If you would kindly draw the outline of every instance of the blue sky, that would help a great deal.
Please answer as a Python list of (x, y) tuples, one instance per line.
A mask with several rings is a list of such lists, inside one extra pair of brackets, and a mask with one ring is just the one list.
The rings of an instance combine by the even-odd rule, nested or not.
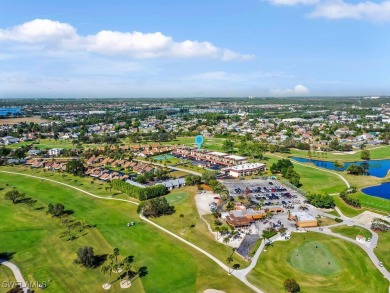
[(166, 97), (217, 96), (287, 96), (390, 95), (390, 1), (296, 0), (260, 0), (112, 1), (20, 1), (0, 0), (0, 97)]

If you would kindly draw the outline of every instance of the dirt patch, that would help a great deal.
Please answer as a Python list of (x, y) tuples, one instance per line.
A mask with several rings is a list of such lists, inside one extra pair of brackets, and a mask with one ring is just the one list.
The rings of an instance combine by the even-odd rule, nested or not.
[(201, 216), (212, 213), (210, 209), (210, 204), (213, 202), (218, 203), (218, 199), (215, 199), (213, 198), (217, 196), (212, 193), (213, 192), (204, 192), (196, 194), (195, 199), (198, 212)]
[(354, 220), (360, 224), (366, 225), (370, 225), (373, 219), (376, 218), (380, 218), (387, 221), (388, 219), (384, 216), (380, 214), (375, 213), (370, 211), (366, 211), (360, 214), (355, 217), (354, 216)]
[(38, 116), (33, 116), (31, 117), (26, 117), (10, 118), (6, 118), (0, 119), (0, 125), (3, 124), (7, 124), (11, 125), (16, 124), (22, 122), (31, 123), (29, 122), (38, 123), (45, 122), (49, 121)]

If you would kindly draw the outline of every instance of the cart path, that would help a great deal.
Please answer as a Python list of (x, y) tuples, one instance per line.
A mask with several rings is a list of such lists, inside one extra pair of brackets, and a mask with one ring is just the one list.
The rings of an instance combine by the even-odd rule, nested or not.
[[(319, 170), (325, 172), (330, 173), (337, 176), (346, 184), (347, 188), (350, 188), (350, 185), (348, 181), (341, 175), (337, 173), (323, 168), (318, 168), (320, 167), (313, 166), (298, 162), (294, 160), (293, 163), (294, 164), (296, 164), (310, 168)], [(285, 159), (287, 158), (279, 155), (273, 154), (270, 155), (273, 156), (283, 159)]]
[(16, 281), (20, 286), (23, 290), (24, 293), (30, 292), (29, 291), (29, 289), (27, 285), (19, 268), (14, 264), (8, 261), (0, 259), (0, 265), (3, 265), (9, 268), (13, 273)]
[[(148, 223), (170, 235), (182, 242), (190, 246), (207, 257), (213, 261), (218, 265), (224, 270), (230, 274), (231, 270), (228, 266), (218, 259), (206, 251), (190, 242), (184, 239), (170, 231), (155, 223), (140, 214), (140, 218)], [(65, 186), (79, 191), (95, 198), (106, 200), (114, 200), (118, 201), (127, 202), (135, 205), (139, 205), (139, 203), (134, 201), (123, 199), (105, 197), (96, 195), (79, 188), (66, 183), (43, 177), (16, 172), (0, 170), (1, 173), (5, 173), (10, 174), (19, 175), (42, 180), (47, 181)], [(233, 273), (231, 274), (248, 286), (253, 290), (258, 293), (265, 293), (250, 283), (246, 280), (245, 276), (241, 276), (240, 274), (235, 275), (233, 270)]]

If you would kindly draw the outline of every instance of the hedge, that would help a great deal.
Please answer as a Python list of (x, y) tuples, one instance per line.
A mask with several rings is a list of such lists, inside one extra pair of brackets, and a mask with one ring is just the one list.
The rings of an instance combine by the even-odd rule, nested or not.
[(143, 188), (129, 184), (119, 179), (116, 179), (112, 181), (112, 185), (114, 189), (118, 190), (130, 196), (138, 199), (142, 201), (153, 198), (161, 196), (167, 194), (166, 188), (164, 185), (160, 184), (154, 186)]

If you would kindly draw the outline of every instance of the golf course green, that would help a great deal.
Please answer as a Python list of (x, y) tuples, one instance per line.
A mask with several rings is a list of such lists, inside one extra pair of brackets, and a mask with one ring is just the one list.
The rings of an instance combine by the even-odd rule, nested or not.
[[(317, 293), (344, 292), (387, 293), (388, 289), (389, 283), (376, 268), (363, 250), (354, 244), (337, 238), (313, 232), (305, 233), (294, 233), (289, 241), (276, 241), (262, 253), (255, 268), (250, 273), (247, 278), (250, 282), (268, 293), (285, 292), (283, 285), (284, 281), (289, 278), (295, 279), (300, 286), (302, 293), (316, 292)], [(295, 256), (299, 254), (299, 259)]]

